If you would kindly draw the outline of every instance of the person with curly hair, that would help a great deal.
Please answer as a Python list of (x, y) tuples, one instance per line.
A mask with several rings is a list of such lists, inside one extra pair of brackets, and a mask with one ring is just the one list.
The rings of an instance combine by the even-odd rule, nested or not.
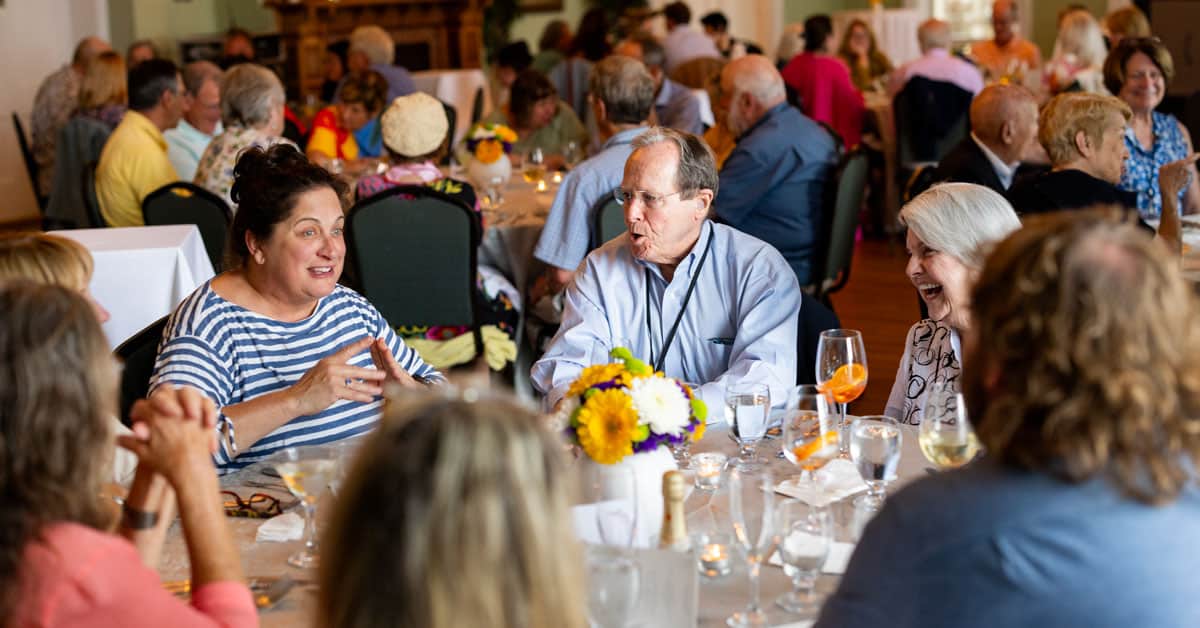
[(897, 492), (865, 529), (837, 591), (825, 604), (817, 627), (951, 627), (1056, 626), (1185, 628), (1200, 625), (1200, 582), (1195, 578), (1194, 542), (1186, 532), (1200, 527), (1200, 499), (1195, 482), (1200, 456), (1200, 328), (1195, 324), (1197, 296), (1163, 246), (1146, 237), (1124, 212), (1095, 210), (1033, 217), (993, 249), (971, 294), (974, 321), (964, 337), (964, 394), (970, 419), (987, 453), (965, 467), (919, 479)]

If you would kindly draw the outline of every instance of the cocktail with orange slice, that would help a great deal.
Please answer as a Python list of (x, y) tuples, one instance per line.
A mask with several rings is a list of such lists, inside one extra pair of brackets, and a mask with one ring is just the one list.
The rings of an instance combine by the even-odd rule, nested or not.
[(838, 456), (839, 435), (830, 412), (831, 400), (829, 394), (814, 385), (803, 385), (790, 390), (783, 421), (783, 441), (782, 446), (784, 457), (801, 469), (800, 483), (811, 481), (811, 474)]
[(818, 388), (827, 393), (838, 405), (839, 412), (837, 426), (840, 435), (839, 448), (842, 454), (848, 455), (848, 440), (845, 436), (847, 404), (860, 396), (865, 389), (868, 379), (867, 359), (861, 333), (856, 330), (835, 329), (823, 331), (820, 335), (818, 347), (816, 369)]

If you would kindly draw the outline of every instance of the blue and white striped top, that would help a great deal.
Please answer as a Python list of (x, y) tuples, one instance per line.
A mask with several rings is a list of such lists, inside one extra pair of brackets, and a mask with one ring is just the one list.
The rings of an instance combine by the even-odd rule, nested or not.
[[(366, 336), (385, 339), (400, 365), (414, 375), (441, 380), (441, 375), (426, 363), (393, 332), (382, 315), (362, 296), (339, 284), (331, 294), (321, 299), (312, 315), (296, 323), (280, 322), (227, 301), (212, 290), (210, 280), (182, 302), (167, 322), (150, 385), (151, 391), (164, 384), (190, 385), (212, 398), (219, 409), (289, 387), (295, 383), (321, 359)], [(318, 414), (296, 417), (233, 457), (223, 441), (214, 458), (220, 473), (230, 472), (266, 458), (282, 448), (325, 443), (360, 434), (372, 428), (381, 415), (382, 397), (368, 404), (342, 399)], [(352, 366), (375, 368), (368, 348), (347, 361)]]

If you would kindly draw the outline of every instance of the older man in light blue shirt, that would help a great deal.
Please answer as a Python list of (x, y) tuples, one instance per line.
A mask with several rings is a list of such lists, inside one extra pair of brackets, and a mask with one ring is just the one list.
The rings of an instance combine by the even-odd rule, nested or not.
[(700, 384), (698, 393), (711, 408), (722, 408), (726, 382), (747, 379), (769, 385), (773, 398), (782, 399), (795, 380), (797, 317), (801, 299), (796, 277), (779, 252), (766, 243), (707, 219), (718, 185), (714, 154), (698, 137), (657, 126), (635, 139), (619, 192), (629, 232), (590, 253), (566, 291), (562, 325), (543, 358), (534, 365), (531, 375), (534, 386), (546, 396), (547, 407), (557, 405), (567, 388), (586, 366), (609, 361), (608, 351), (622, 345), (669, 376)]

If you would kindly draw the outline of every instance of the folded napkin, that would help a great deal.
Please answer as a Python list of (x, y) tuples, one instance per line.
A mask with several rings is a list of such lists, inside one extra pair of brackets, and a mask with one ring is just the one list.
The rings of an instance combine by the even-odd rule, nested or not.
[(256, 542), (283, 542), (299, 540), (303, 536), (304, 526), (304, 519), (295, 513), (290, 512), (270, 518), (259, 526), (256, 536)]
[[(822, 573), (837, 575), (844, 574), (849, 561), (855, 547), (854, 543), (835, 542), (831, 543), (827, 557), (821, 569)], [(782, 567), (783, 564), (778, 552), (774, 552), (768, 561), (772, 566)]]
[(813, 475), (814, 482), (798, 485), (794, 480), (786, 480), (776, 487), (776, 492), (815, 506), (824, 506), (865, 490), (867, 486), (863, 481), (856, 467), (848, 460), (839, 458), (831, 461)]

